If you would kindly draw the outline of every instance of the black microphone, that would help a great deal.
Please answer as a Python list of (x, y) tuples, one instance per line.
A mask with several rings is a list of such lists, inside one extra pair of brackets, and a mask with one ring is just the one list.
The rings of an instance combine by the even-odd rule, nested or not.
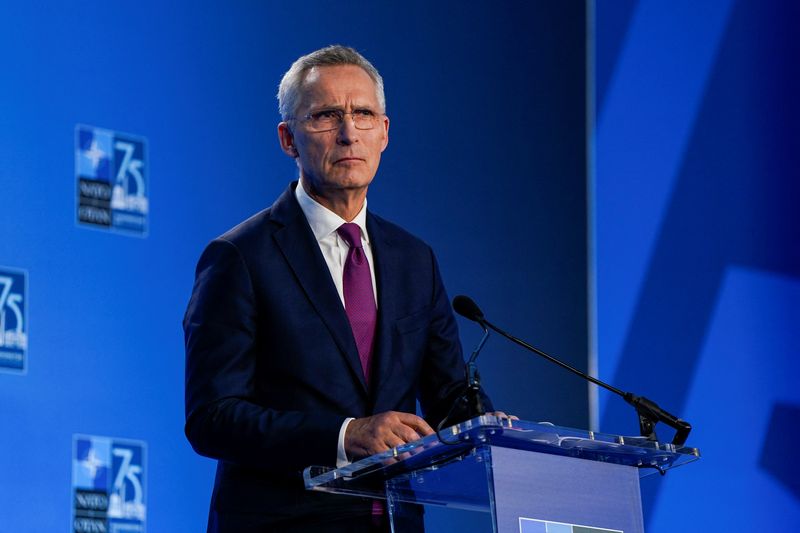
[[(452, 415), (459, 409), (459, 420), (463, 419), (461, 413), (466, 413), (466, 419), (482, 416), (486, 413), (481, 395), (480, 378), (476, 361), (490, 334), (489, 329), (481, 324), (483, 335), (465, 365), (465, 387), (459, 390), (459, 395), (453, 403), (448, 413), (440, 421), (435, 431), (441, 442), (448, 444), (457, 444), (457, 441), (451, 442), (441, 433), (441, 429), (450, 421)], [(459, 306), (459, 313), (471, 312), (472, 320), (480, 321), (482, 315), (476, 305), (467, 297), (457, 297), (454, 301), (454, 305)]]
[(515, 343), (601, 387), (620, 396), (636, 409), (639, 420), (641, 435), (651, 440), (657, 440), (655, 426), (660, 420), (677, 431), (671, 444), (681, 446), (685, 443), (692, 428), (689, 423), (665, 411), (654, 402), (644, 397), (625, 392), (579, 370), (517, 338), (487, 321), (483, 313), (475, 302), (467, 296), (459, 295), (453, 299), (453, 309), (462, 316), (479, 324), (486, 331), (488, 327)]
[(452, 304), (455, 311), (462, 316), (472, 321), (478, 322), (480, 324), (485, 320), (482, 312), (475, 302), (469, 297), (462, 295), (458, 295), (453, 300)]
[(482, 323), (483, 319), (483, 315), (475, 303), (467, 297), (463, 296), (457, 296), (453, 301), (453, 305), (457, 312), (479, 323), (484, 333), (481, 339), (468, 360), (465, 365), (466, 381), (466, 391), (463, 397), (466, 401), (468, 410), (472, 416), (479, 416), (485, 414), (485, 410), (483, 404), (480, 394), (480, 378), (476, 362), (478, 356), (489, 336), (489, 329)]

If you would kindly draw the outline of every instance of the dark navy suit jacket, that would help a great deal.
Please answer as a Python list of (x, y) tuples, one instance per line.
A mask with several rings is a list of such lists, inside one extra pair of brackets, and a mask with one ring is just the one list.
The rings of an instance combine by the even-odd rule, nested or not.
[(308, 465), (335, 465), (339, 429), (346, 417), (363, 417), (390, 410), (414, 413), (418, 399), (426, 419), (434, 426), (447, 413), (464, 380), (463, 360), (457, 328), (431, 248), (395, 225), (369, 213), (366, 220), (374, 258), (378, 303), (378, 319), (371, 387), (366, 386), (350, 324), (324, 258), (294, 194), (295, 182), (269, 207), (210, 243), (199, 260), (194, 288), (184, 320), (186, 347), (186, 435), (197, 453), (219, 460), (210, 512), (262, 513), (278, 520), (347, 509), (369, 513), (369, 503), (304, 491), (300, 473)]

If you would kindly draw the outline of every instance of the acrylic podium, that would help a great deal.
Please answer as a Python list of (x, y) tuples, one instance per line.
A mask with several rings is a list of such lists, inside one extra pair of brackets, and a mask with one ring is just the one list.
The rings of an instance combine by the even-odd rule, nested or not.
[(385, 499), (390, 516), (394, 518), (402, 506), (410, 504), (435, 505), (491, 513), (494, 531), (500, 533), (535, 533), (549, 531), (643, 533), (639, 478), (652, 473), (661, 473), (699, 458), (699, 450), (648, 440), (642, 437), (622, 437), (523, 421), (510, 421), (489, 415), (484, 415), (443, 430), (440, 439), (434, 435), (367, 458), (338, 469), (311, 466), (304, 471), (306, 489)]

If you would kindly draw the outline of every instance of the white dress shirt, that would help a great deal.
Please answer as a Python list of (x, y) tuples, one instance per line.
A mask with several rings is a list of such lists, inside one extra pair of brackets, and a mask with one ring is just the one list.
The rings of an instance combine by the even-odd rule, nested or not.
[[(295, 196), (307, 220), (316, 239), (330, 272), (343, 306), (345, 305), (343, 285), (343, 271), (349, 249), (348, 244), (339, 236), (337, 229), (343, 224), (348, 222), (335, 213), (318, 203), (305, 192), (301, 179), (295, 190)], [(377, 289), (375, 276), (373, 256), (366, 226), (366, 218), (367, 202), (365, 198), (363, 207), (351, 222), (356, 224), (360, 227), (362, 245), (369, 264), (374, 294), (377, 308)], [(337, 467), (341, 467), (349, 463), (344, 446), (344, 439), (347, 426), (354, 418), (347, 418), (341, 426), (338, 439), (337, 458)]]

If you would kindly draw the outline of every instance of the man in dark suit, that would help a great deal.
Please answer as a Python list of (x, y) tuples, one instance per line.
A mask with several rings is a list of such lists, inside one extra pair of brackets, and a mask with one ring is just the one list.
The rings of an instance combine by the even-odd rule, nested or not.
[[(366, 194), (388, 142), (389, 119), (386, 115), (382, 78), (370, 63), (350, 47), (330, 46), (298, 59), (283, 78), (278, 96), (282, 119), (277, 130), (282, 150), (296, 161), (300, 177), (272, 205), (210, 243), (199, 260), (193, 292), (183, 323), (186, 337), (186, 435), (197, 453), (218, 459), (208, 530), (228, 533), (266, 531), (374, 531), (386, 527), (380, 508), (371, 501), (304, 491), (300, 472), (308, 465), (339, 465), (430, 435), (460, 392), (464, 378), (462, 354), (455, 322), (432, 251), (424, 242), (366, 210)], [(414, 415), (418, 399), (425, 418)]]

